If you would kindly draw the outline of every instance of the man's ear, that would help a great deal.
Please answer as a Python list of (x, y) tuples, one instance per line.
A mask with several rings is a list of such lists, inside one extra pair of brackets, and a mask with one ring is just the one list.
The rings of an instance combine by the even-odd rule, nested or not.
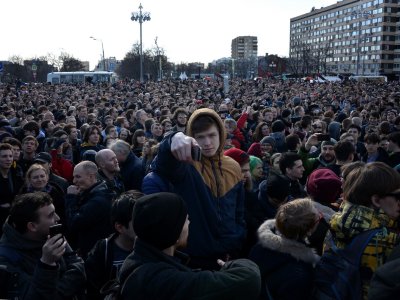
[(120, 234), (122, 233), (123, 229), (124, 228), (125, 228), (123, 225), (117, 222), (115, 222), (114, 227), (116, 231)]
[(373, 207), (380, 208), (381, 206), (380, 202), (381, 198), (377, 195), (373, 195), (371, 198), (371, 202), (373, 206)]
[(27, 230), (31, 232), (35, 232), (37, 231), (37, 227), (35, 223), (33, 222), (28, 222), (27, 225)]

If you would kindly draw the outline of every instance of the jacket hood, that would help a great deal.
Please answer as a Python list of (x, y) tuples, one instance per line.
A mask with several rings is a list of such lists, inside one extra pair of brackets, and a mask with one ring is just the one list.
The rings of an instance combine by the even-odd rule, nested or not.
[(45, 241), (41, 241), (33, 240), (28, 239), (18, 232), (13, 226), (9, 224), (8, 219), (3, 225), (3, 234), (0, 240), (2, 244), (11, 248), (22, 250), (28, 250), (32, 253), (41, 253), (43, 245)]
[[(279, 234), (275, 226), (275, 219), (265, 221), (259, 228), (258, 231), (259, 243), (265, 248), (282, 253), (285, 253), (290, 255), (296, 259), (314, 265), (319, 261), (320, 257), (317, 255), (315, 249), (309, 248), (304, 244), (300, 242), (294, 240), (288, 239)], [(275, 229), (276, 232), (272, 231)]]
[(219, 132), (219, 136), (220, 144), (217, 153), (222, 153), (224, 146), (226, 138), (226, 134), (224, 125), (221, 118), (219, 116), (214, 110), (207, 108), (201, 108), (203, 109), (198, 109), (193, 112), (188, 122), (186, 130), (187, 135), (193, 137), (192, 125), (195, 120), (202, 116), (208, 116), (212, 118), (215, 122), (217, 126)]

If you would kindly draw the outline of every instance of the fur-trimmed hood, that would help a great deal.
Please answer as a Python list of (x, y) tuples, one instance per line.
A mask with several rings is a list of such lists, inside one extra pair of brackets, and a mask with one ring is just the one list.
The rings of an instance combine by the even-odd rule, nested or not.
[[(294, 258), (313, 265), (315, 266), (318, 261), (321, 258), (317, 255), (315, 250), (307, 247), (304, 243), (286, 238), (279, 234), (279, 233), (275, 227), (275, 219), (265, 221), (259, 228), (258, 231), (259, 243), (265, 248), (275, 251), (288, 254)], [(272, 231), (275, 229), (276, 232)]]

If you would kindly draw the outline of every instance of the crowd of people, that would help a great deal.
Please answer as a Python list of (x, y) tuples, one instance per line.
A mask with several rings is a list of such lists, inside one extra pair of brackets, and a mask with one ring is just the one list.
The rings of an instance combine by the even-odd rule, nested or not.
[[(373, 236), (361, 253), (360, 272), (363, 299), (395, 299), (399, 289), (398, 275), (393, 271), (399, 263), (400, 170), (400, 85), (396, 82), (381, 83), (365, 82), (316, 83), (259, 79), (253, 80), (231, 80), (228, 87), (220, 80), (174, 80), (142, 83), (128, 80), (112, 84), (0, 84), (0, 235), (0, 298), (27, 299), (103, 299), (111, 283), (119, 282), (118, 296), (122, 299), (290, 299), (323, 299), (315, 284), (316, 268), (323, 256), (334, 248), (345, 249), (359, 234), (378, 228), (383, 232)], [(62, 230), (52, 233), (55, 224), (62, 224)]]

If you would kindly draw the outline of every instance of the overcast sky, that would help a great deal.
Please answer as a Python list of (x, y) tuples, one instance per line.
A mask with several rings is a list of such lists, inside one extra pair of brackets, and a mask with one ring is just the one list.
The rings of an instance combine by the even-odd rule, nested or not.
[(142, 3), (143, 11), (151, 13), (151, 20), (143, 23), (143, 49), (152, 48), (156, 37), (158, 37), (158, 45), (163, 48), (169, 60), (176, 63), (185, 62), (199, 62), (208, 63), (216, 59), (231, 56), (231, 40), (238, 36), (249, 35), (258, 37), (258, 55), (273, 54), (288, 56), (289, 50), (289, 36), (290, 18), (309, 12), (312, 7), (319, 8), (334, 4), (335, 0), (151, 0), (116, 0), (112, 1), (102, 0), (71, 0), (65, 1), (51, 0), (2, 0), (0, 20), (1, 35), (0, 50), (0, 60), (6, 60), (13, 55), (18, 55), (26, 59), (45, 55), (48, 53), (59, 54), (64, 51), (81, 60), (89, 60), (91, 70), (101, 57), (101, 42), (91, 40), (90, 36), (103, 40), (105, 57), (115, 56), (120, 61), (140, 38), (139, 23), (131, 21), (131, 13), (138, 11), (139, 4)]

